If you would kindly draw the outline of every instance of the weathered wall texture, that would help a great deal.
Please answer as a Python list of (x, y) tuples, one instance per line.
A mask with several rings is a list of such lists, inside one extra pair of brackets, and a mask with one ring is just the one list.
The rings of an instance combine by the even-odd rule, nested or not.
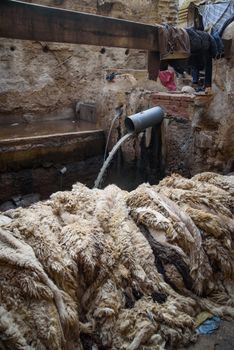
[[(111, 148), (124, 131), (123, 121), (126, 116), (151, 106), (150, 95), (152, 91), (165, 91), (164, 87), (158, 82), (149, 81), (146, 68), (147, 60), (145, 51), (95, 47), (80, 45), (12, 40), (0, 38), (0, 124), (27, 123), (43, 120), (52, 120), (74, 118), (76, 102), (95, 102), (100, 127), (107, 131), (117, 110), (122, 107), (123, 112), (120, 121), (116, 122), (109, 144)], [(176, 22), (177, 12), (170, 13), (171, 5), (176, 8), (178, 0), (131, 0), (127, 1), (89, 0), (35, 0), (27, 2), (32, 2), (47, 5), (127, 19), (149, 23)], [(59, 177), (57, 168), (64, 165), (53, 162), (51, 166), (47, 168), (29, 166), (28, 169), (10, 169), (10, 173), (3, 174), (2, 183), (9, 184), (8, 188), (13, 188), (13, 194), (28, 193), (39, 191), (44, 198), (42, 191), (43, 186), (50, 191), (58, 191)], [(135, 182), (136, 169), (143, 169), (144, 174), (157, 173), (155, 167), (157, 163), (149, 154), (154, 146), (154, 142), (149, 134), (146, 141), (142, 133), (137, 140), (129, 141), (122, 149), (119, 156), (123, 160), (133, 164), (132, 173)], [(94, 177), (101, 165), (100, 160), (94, 162), (87, 153), (87, 160), (80, 170), (80, 164), (70, 170), (73, 164), (70, 157), (65, 164), (68, 170), (64, 177), (64, 186), (71, 182), (82, 181), (91, 185)], [(118, 73), (113, 82), (106, 81), (106, 75), (113, 71)], [(141, 182), (143, 173), (139, 172), (136, 183)], [(49, 183), (50, 179), (54, 179), (54, 188)], [(85, 180), (83, 168), (87, 170)], [(89, 174), (92, 174), (92, 181), (89, 180)], [(70, 181), (67, 177), (74, 174)], [(22, 188), (17, 187), (18, 182)], [(126, 174), (129, 175), (129, 167)], [(40, 183), (37, 187), (37, 179)], [(9, 197), (11, 192), (7, 190)]]
[(234, 64), (233, 59), (229, 60), (223, 59), (214, 62), (213, 73), (212, 95), (190, 96), (190, 102), (186, 101), (188, 98), (180, 94), (170, 95), (163, 93), (153, 94), (152, 101), (156, 104), (161, 104), (168, 112), (169, 118), (164, 120), (163, 125), (163, 155), (165, 174), (169, 174), (173, 172), (177, 172), (189, 177), (203, 171), (214, 171), (226, 174), (234, 171), (234, 75)]
[[(146, 70), (146, 51), (106, 48), (100, 52), (101, 47), (95, 47), (52, 43), (21, 41), (5, 39), (0, 39), (0, 121), (15, 122), (14, 118), (32, 119), (39, 115), (46, 117), (55, 111), (62, 118), (69, 117), (74, 113), (75, 103), (79, 101), (100, 101), (99, 93), (105, 83), (105, 76), (107, 72), (118, 68), (123, 69)], [(95, 13), (149, 23), (155, 23), (164, 21), (175, 22), (177, 15), (175, 11), (177, 4), (177, 0), (170, 1), (166, 0), (132, 0), (128, 1), (90, 0), (79, 1), (57, 0), (34, 0), (33, 2), (48, 5)], [(148, 80), (146, 74), (139, 79), (139, 87)], [(158, 89), (158, 85), (154, 83), (154, 89)], [(170, 12), (172, 6), (175, 12)]]
[(203, 170), (212, 170), (226, 174), (234, 171), (234, 21), (225, 29), (222, 37), (227, 40), (232, 39), (229, 55), (230, 59), (224, 59), (224, 58), (214, 62), (213, 69), (213, 97), (207, 105), (203, 114), (199, 108), (193, 119), (192, 126), (195, 132), (194, 141), (194, 161), (191, 168), (193, 173)]
[(121, 0), (27, 0), (25, 2), (42, 4), (42, 5), (58, 7), (80, 11), (93, 13), (110, 16), (118, 18), (127, 19), (148, 23), (159, 23), (163, 22), (172, 23), (176, 23), (178, 14), (179, 0), (127, 0), (129, 1)]
[[(152, 99), (152, 94), (158, 91), (166, 91), (159, 82), (152, 82), (147, 79), (146, 62), (146, 51), (107, 48), (40, 42), (27, 42), (4, 39), (0, 39), (0, 122), (16, 122), (20, 121), (29, 122), (43, 118), (57, 119), (74, 117), (76, 102), (81, 101), (92, 101), (96, 103), (98, 120), (101, 127), (107, 130), (117, 110), (122, 107), (123, 113), (119, 121), (117, 121), (110, 142), (111, 147), (122, 135), (124, 130), (123, 121), (125, 116), (140, 111), (160, 102)], [(183, 123), (177, 118), (168, 122), (163, 131), (167, 146), (167, 150), (163, 150), (165, 158), (165, 169), (166, 173), (177, 171), (187, 176), (203, 171), (209, 170), (227, 173), (234, 170), (234, 137), (233, 95), (234, 66), (233, 58), (228, 61), (224, 59), (214, 62), (213, 96), (204, 98), (196, 98), (189, 112), (191, 119)], [(146, 0), (116, 1), (102, 0), (94, 1), (90, 0), (82, 1), (54, 0), (36, 1), (41, 4), (61, 7), (150, 23), (160, 23), (164, 22), (175, 23), (177, 18), (177, 0)], [(150, 133), (146, 135), (140, 134), (137, 141), (129, 140), (122, 149), (121, 158), (126, 161), (139, 164), (139, 159), (143, 159), (154, 142)], [(184, 117), (187, 109), (180, 101), (173, 102), (169, 100), (167, 106), (178, 117)], [(108, 82), (105, 75), (113, 71), (118, 73), (113, 82)], [(151, 158), (143, 168), (147, 170), (153, 163)]]
[(234, 59), (232, 58), (231, 60), (221, 59), (214, 64), (213, 75), (214, 73), (213, 86), (213, 97), (203, 113), (200, 113), (199, 106), (193, 120), (192, 125), (194, 129), (194, 158), (191, 172), (196, 173), (202, 170), (210, 170), (227, 173), (234, 172)]
[(193, 95), (178, 93), (175, 94), (161, 93), (152, 94), (152, 103), (160, 106), (165, 109), (167, 115), (164, 119), (161, 128), (162, 132), (161, 161), (161, 171), (166, 175), (173, 173), (173, 172), (180, 173), (188, 177), (191, 175), (189, 166), (192, 150), (193, 152), (192, 145), (193, 133), (191, 125), (191, 121), (193, 117), (195, 108), (195, 96)]

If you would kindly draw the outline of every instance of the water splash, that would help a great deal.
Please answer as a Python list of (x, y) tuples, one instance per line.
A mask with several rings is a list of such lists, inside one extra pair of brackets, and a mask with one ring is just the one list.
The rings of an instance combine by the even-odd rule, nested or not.
[(109, 154), (108, 158), (105, 161), (99, 173), (94, 185), (94, 188), (98, 188), (100, 185), (103, 178), (105, 172), (110, 163), (113, 158), (115, 154), (122, 144), (134, 134), (135, 133), (131, 132), (122, 137), (115, 145)]
[(103, 160), (105, 163), (108, 147), (110, 137), (115, 121), (122, 115), (123, 111), (123, 109), (122, 108), (118, 108), (116, 111), (115, 117), (113, 119), (111, 123), (110, 129), (109, 130), (106, 144), (105, 149), (104, 156), (104, 160)]

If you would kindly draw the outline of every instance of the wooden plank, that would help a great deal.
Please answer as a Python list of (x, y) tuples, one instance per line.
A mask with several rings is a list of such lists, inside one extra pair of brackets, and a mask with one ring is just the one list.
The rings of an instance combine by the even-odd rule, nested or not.
[(152, 51), (148, 51), (148, 74), (149, 80), (153, 80), (156, 81), (159, 73), (160, 65), (160, 53), (158, 52)]
[(155, 51), (159, 51), (158, 34), (158, 27), (151, 25), (118, 19), (56, 8), (44, 6), (18, 1), (4, 0), (0, 0), (0, 37), (38, 41), (55, 42), (81, 44), (139, 49)]

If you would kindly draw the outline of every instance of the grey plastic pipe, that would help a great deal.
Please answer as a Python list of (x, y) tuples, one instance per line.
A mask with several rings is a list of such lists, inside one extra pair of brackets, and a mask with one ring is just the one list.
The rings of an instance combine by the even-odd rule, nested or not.
[(147, 128), (161, 123), (165, 114), (163, 109), (161, 107), (157, 106), (152, 108), (136, 114), (130, 116), (125, 119), (125, 126), (128, 132), (140, 132), (146, 129)]

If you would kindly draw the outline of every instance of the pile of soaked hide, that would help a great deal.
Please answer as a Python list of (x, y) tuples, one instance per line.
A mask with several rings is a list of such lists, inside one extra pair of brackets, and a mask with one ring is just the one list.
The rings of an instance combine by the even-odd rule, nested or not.
[(158, 186), (143, 184), (130, 193), (111, 185), (102, 190), (90, 189), (79, 183), (74, 185), (72, 191), (54, 193), (49, 200), (35, 204), (26, 209), (20, 208), (6, 212), (0, 228), (0, 279), (1, 283), (0, 302), (0, 349), (70, 349), (120, 349), (124, 350), (177, 348), (196, 340), (195, 318), (202, 310), (225, 317), (234, 315), (233, 275), (234, 197), (234, 176), (223, 176), (212, 173), (202, 173), (189, 180), (177, 175), (165, 178)]

